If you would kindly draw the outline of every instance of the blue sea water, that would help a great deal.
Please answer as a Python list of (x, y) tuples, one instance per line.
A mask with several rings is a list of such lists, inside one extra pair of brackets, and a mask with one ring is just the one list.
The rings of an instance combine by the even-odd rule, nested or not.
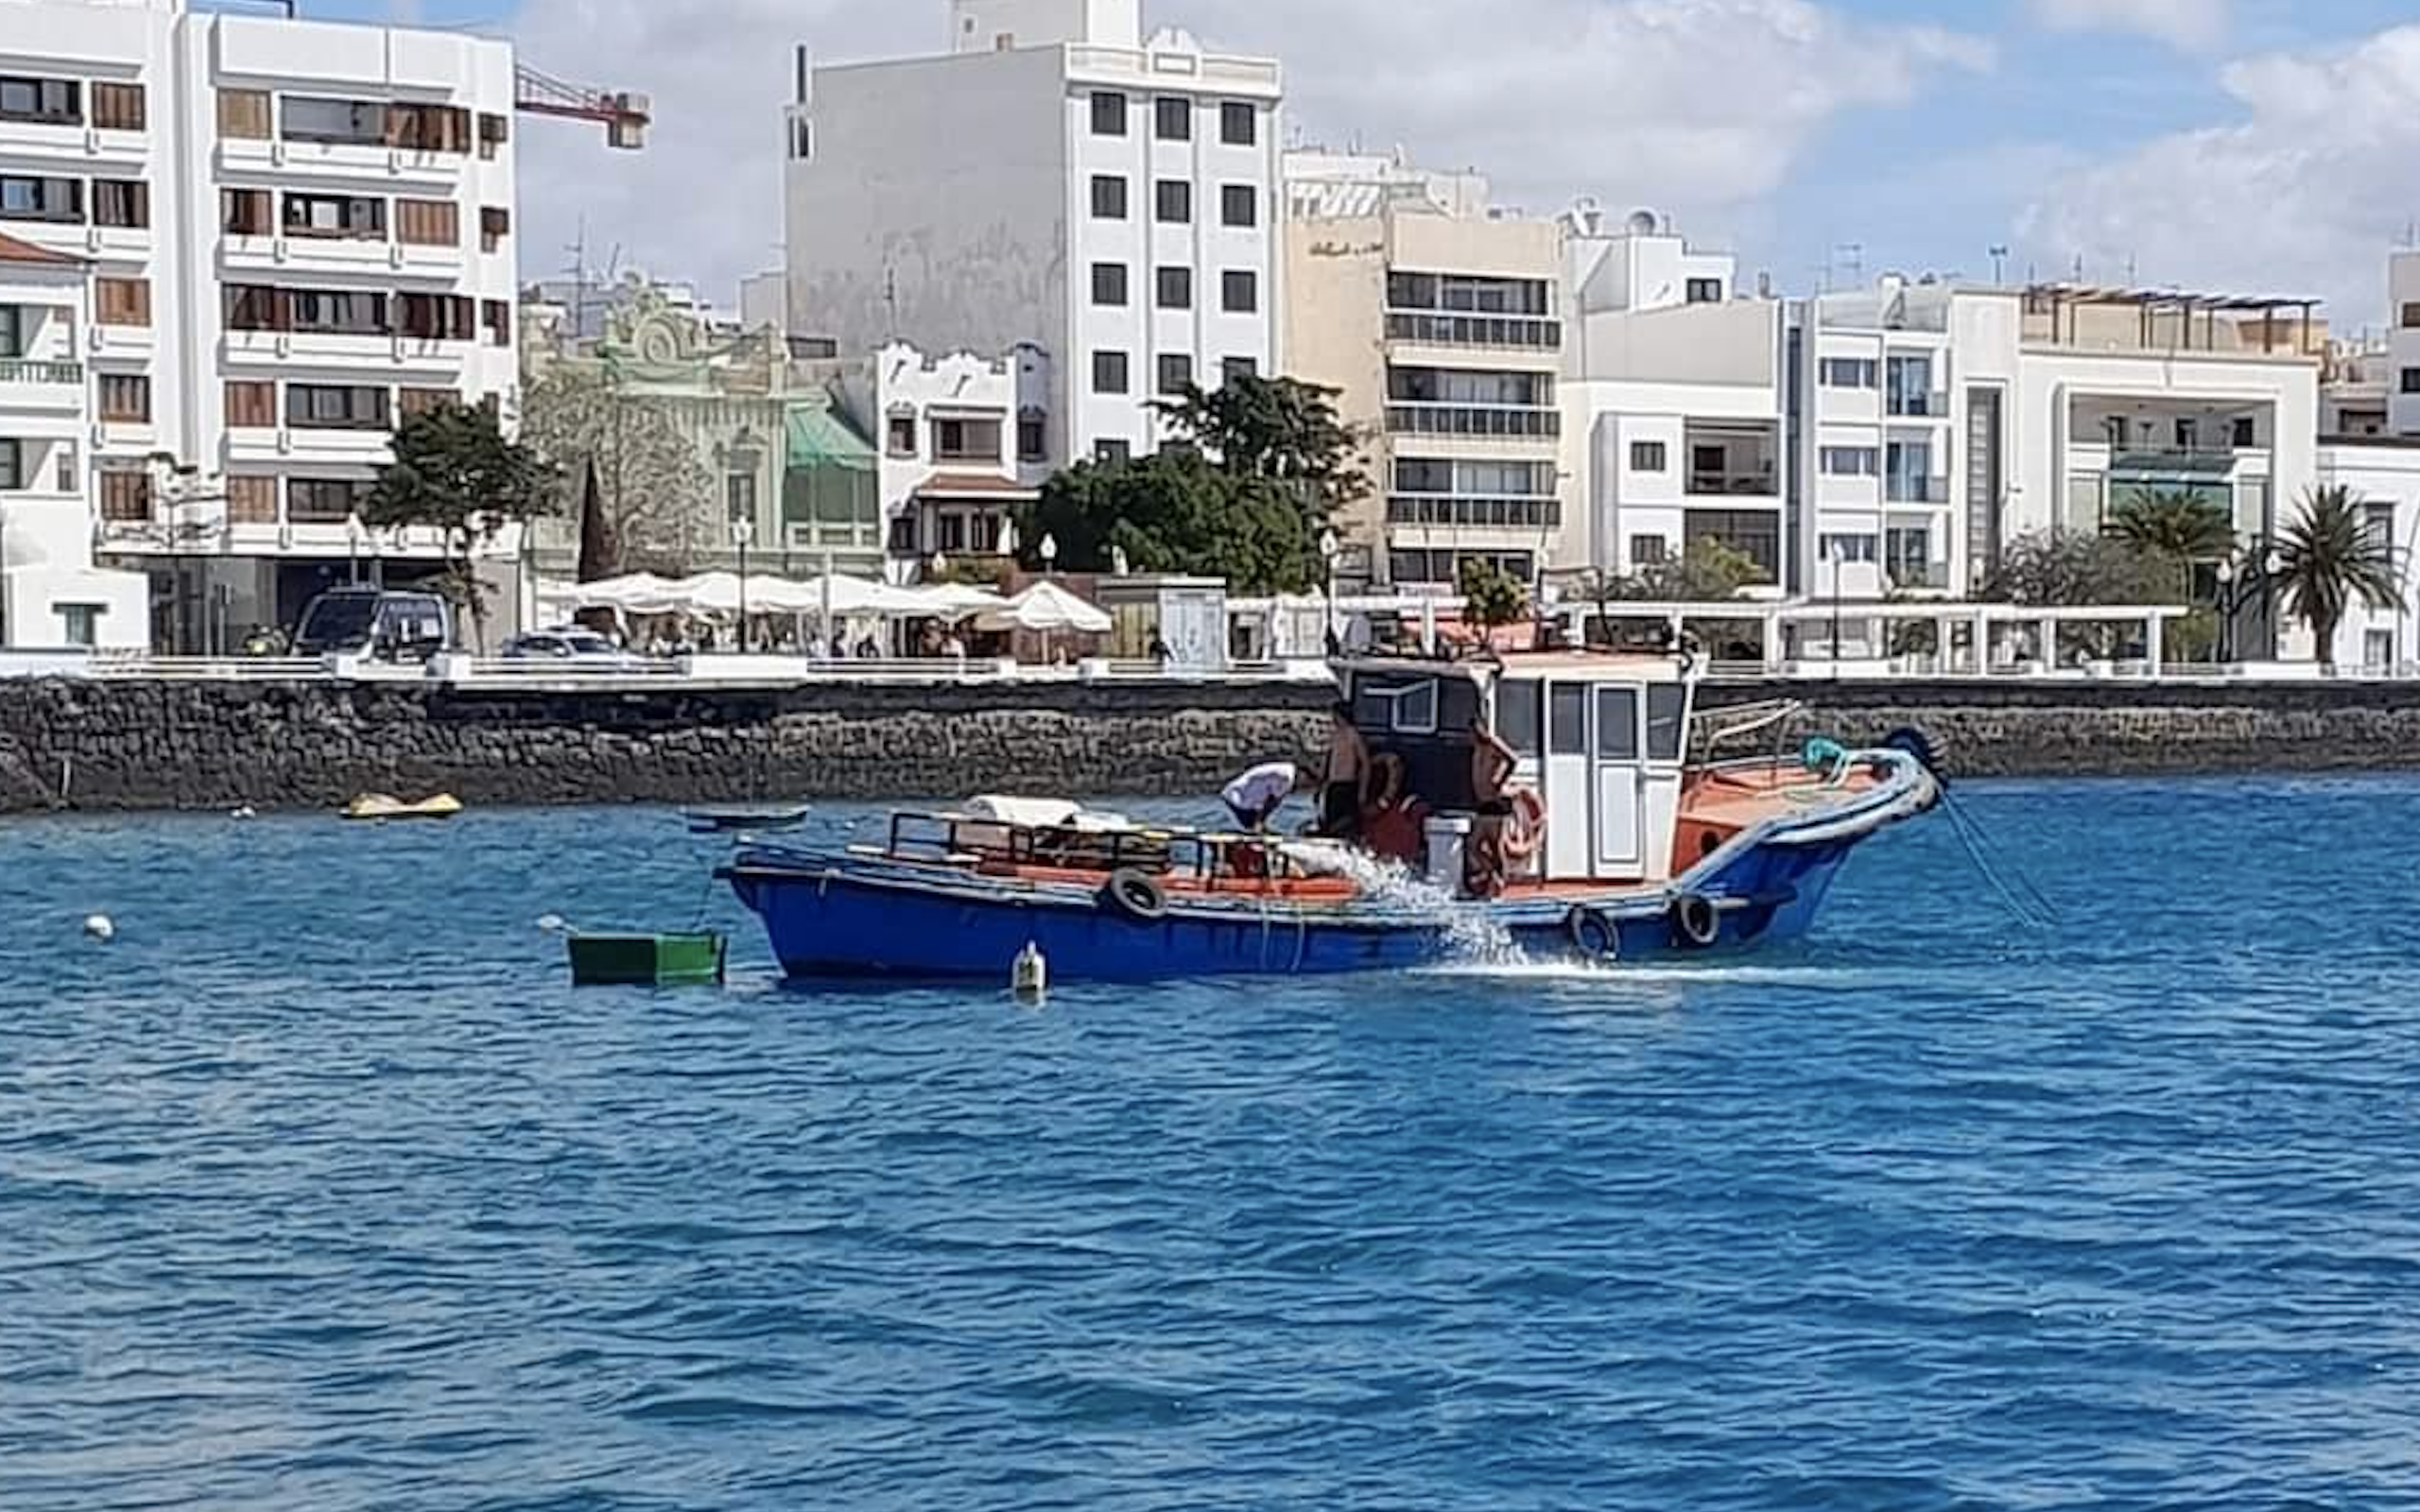
[[(1358, 980), (1059, 989), (1038, 1009), (973, 990), (785, 991), (743, 915), (701, 884), (713, 852), (661, 812), (475, 813), (451, 827), (357, 829), (324, 818), (40, 820), (0, 831), (0, 1508), (2401, 1508), (2420, 1504), (2420, 782), (2283, 780), (1973, 786), (1961, 799), (2066, 915), (2052, 934), (2013, 924), (1941, 821), (1902, 828), (1859, 852), (1809, 946), (1731, 965), (1606, 972), (1494, 970)], [(700, 906), (742, 942), (729, 991), (572, 991), (541, 913), (591, 924), (686, 925)], [(117, 920), (114, 945), (78, 937), (93, 911)]]

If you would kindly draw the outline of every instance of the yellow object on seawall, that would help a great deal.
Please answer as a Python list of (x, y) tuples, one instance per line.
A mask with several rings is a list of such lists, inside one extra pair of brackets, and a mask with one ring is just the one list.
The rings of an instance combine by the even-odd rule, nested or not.
[(449, 819), (463, 812), (464, 805), (451, 794), (440, 794), (416, 802), (408, 802), (386, 794), (367, 794), (356, 797), (340, 814), (347, 820), (367, 821), (396, 819)]

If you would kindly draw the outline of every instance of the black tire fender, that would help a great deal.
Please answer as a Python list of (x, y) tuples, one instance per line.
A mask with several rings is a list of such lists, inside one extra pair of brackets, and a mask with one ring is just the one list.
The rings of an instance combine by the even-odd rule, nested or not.
[(1144, 872), (1131, 868), (1122, 868), (1113, 873), (1101, 888), (1098, 897), (1103, 908), (1138, 921), (1154, 922), (1166, 917), (1168, 900), (1159, 883)]
[(1574, 947), (1582, 957), (1592, 961), (1616, 961), (1620, 955), (1620, 935), (1618, 925), (1610, 914), (1584, 904), (1574, 905), (1566, 917), (1566, 932)]
[(1720, 915), (1712, 900), (1701, 894), (1685, 894), (1674, 901), (1670, 910), (1670, 923), (1676, 941), (1692, 950), (1706, 950), (1717, 942), (1720, 934)]

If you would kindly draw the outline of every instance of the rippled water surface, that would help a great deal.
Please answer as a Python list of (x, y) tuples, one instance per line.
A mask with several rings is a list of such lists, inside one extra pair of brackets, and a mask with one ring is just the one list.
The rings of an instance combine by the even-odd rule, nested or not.
[[(700, 885), (711, 854), (662, 813), (474, 814), (451, 828), (359, 830), (320, 818), (16, 822), (0, 836), (0, 1508), (1452, 1508), (2411, 1507), (2420, 1495), (2420, 782), (2273, 782), (1974, 787), (1962, 800), (2068, 915), (2054, 936), (2008, 924), (1940, 821), (1895, 832), (1858, 855), (1807, 949), (1738, 966), (1586, 975), (1544, 971), (1060, 991), (1037, 1010), (987, 991), (786, 992), (740, 915)], [(730, 991), (574, 992), (536, 919), (684, 926), (701, 905), (742, 940)], [(115, 945), (78, 938), (91, 911), (116, 918)]]

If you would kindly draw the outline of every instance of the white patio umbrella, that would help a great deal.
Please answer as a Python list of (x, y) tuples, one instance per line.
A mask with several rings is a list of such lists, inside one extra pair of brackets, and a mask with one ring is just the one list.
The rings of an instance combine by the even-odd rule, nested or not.
[(918, 607), (911, 612), (936, 619), (954, 622), (970, 616), (1006, 610), (1010, 601), (994, 592), (968, 584), (941, 584), (928, 587), (903, 591), (914, 597)]
[(1115, 623), (1105, 611), (1048, 580), (1034, 584), (1000, 609), (981, 616), (977, 627), (988, 632), (1027, 630), (1044, 633), (1066, 632), (1091, 634), (1108, 633)]

